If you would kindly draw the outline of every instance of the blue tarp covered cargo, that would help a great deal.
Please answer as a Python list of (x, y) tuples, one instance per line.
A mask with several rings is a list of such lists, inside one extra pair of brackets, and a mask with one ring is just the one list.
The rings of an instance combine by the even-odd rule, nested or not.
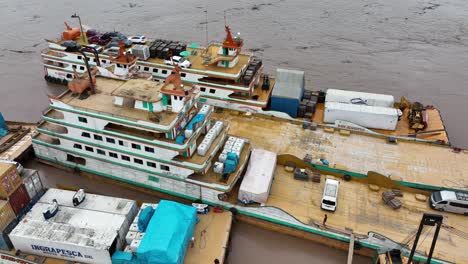
[(156, 209), (153, 216), (147, 226), (145, 235), (136, 253), (137, 263), (160, 264), (183, 264), (187, 248), (193, 234), (197, 221), (196, 208), (171, 201), (161, 200)]

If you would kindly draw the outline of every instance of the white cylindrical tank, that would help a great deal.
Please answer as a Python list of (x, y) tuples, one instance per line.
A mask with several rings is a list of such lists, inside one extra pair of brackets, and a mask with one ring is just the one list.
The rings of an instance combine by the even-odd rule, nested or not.
[(362, 92), (350, 91), (334, 89), (328, 89), (326, 95), (325, 102), (333, 102), (349, 104), (364, 104), (370, 106), (393, 107), (395, 101), (393, 95), (378, 94)]
[(324, 118), (324, 122), (329, 123), (333, 123), (337, 120), (347, 121), (364, 127), (371, 128), (389, 130), (395, 130), (401, 112), (399, 109), (383, 107), (351, 104), (347, 104), (332, 102), (326, 102), (325, 105)]

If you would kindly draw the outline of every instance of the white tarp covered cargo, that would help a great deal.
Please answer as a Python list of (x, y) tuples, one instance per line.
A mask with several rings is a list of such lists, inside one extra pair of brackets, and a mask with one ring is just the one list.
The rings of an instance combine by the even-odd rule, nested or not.
[(260, 203), (266, 203), (271, 186), (276, 165), (276, 160), (277, 156), (276, 153), (261, 149), (253, 149), (251, 155), (249, 164), (243, 180), (240, 187), (238, 199), (245, 203), (249, 203), (253, 202)]
[[(127, 218), (133, 219), (137, 208), (133, 209), (134, 201), (123, 199), (88, 194), (84, 202), (75, 208), (71, 203), (70, 195), (75, 192), (65, 191), (55, 191), (51, 188), (33, 207), (10, 233), (9, 237), (16, 249), (33, 254), (85, 263), (111, 263), (110, 251), (120, 250), (123, 245), (130, 223)], [(42, 214), (51, 205), (47, 202), (54, 197), (58, 200), (59, 209), (56, 215), (46, 220)], [(119, 204), (122, 206), (122, 210), (114, 206)], [(106, 202), (109, 208), (104, 207)]]
[(395, 130), (401, 112), (399, 109), (384, 107), (361, 105), (337, 103), (335, 102), (326, 102), (325, 105), (324, 118), (324, 122), (329, 123), (335, 123), (335, 121), (340, 120), (350, 122), (364, 127), (371, 128), (389, 130)]
[(364, 104), (370, 106), (394, 107), (394, 98), (392, 95), (378, 94), (362, 92), (341, 90), (335, 89), (328, 89), (326, 95), (325, 102), (334, 102), (350, 104)]

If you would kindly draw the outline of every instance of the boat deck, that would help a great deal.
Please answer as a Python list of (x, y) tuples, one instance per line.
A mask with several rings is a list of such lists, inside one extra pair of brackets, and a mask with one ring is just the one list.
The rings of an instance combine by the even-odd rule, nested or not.
[(235, 136), (249, 138), (253, 147), (261, 147), (280, 154), (290, 154), (302, 159), (306, 154), (310, 154), (314, 158), (326, 158), (330, 163), (330, 167), (349, 171), (366, 175), (371, 170), (401, 181), (410, 186), (417, 186), (423, 188), (442, 188), (464, 190), (468, 190), (468, 171), (465, 167), (468, 162), (468, 151), (464, 150), (458, 152), (446, 146), (424, 143), (419, 143), (412, 141), (399, 140), (397, 144), (389, 144), (384, 137), (353, 133), (347, 136), (337, 132), (327, 133), (320, 127), (315, 131), (303, 129), (301, 125), (257, 115), (248, 116), (236, 114), (237, 112), (226, 110), (222, 113), (216, 113), (215, 118), (230, 122), (230, 133)]
[[(72, 106), (92, 111), (102, 112), (108, 115), (119, 116), (131, 119), (132, 120), (143, 120), (148, 122), (152, 122), (150, 112), (133, 108), (127, 108), (114, 105), (114, 98), (111, 93), (117, 90), (122, 86), (126, 84), (127, 81), (111, 79), (100, 77), (96, 77), (96, 94), (91, 95), (86, 99), (81, 100), (77, 97), (73, 97), (71, 92), (66, 93), (59, 99), (62, 101)], [(159, 122), (158, 124), (166, 126), (172, 123), (177, 118), (178, 114), (172, 112), (165, 111), (157, 113), (159, 117)], [(151, 82), (150, 80), (145, 82)]]
[[(407, 136), (415, 134), (415, 138), (419, 138), (430, 141), (438, 141), (446, 143), (449, 143), (449, 139), (441, 116), (439, 110), (435, 108), (427, 109), (426, 111), (428, 118), (428, 125), (426, 129), (419, 132), (423, 132), (427, 131), (427, 133), (414, 134), (417, 132), (413, 129), (409, 128), (408, 113), (408, 109), (404, 110), (401, 120), (398, 123), (395, 131), (386, 130), (372, 129), (374, 131), (383, 134), (397, 136)], [(324, 104), (319, 102), (316, 106), (316, 110), (311, 120), (317, 123), (323, 123), (324, 111)]]
[[(415, 198), (415, 193), (403, 191), (403, 197), (399, 198), (403, 204), (400, 209), (393, 209), (385, 205), (381, 197), (382, 193), (385, 189), (381, 187), (379, 191), (371, 191), (366, 183), (352, 180), (346, 181), (339, 179), (340, 185), (338, 197), (337, 208), (335, 212), (324, 211), (320, 207), (326, 177), (335, 178), (332, 176), (322, 175), (320, 183), (298, 180), (294, 179), (292, 172), (286, 172), (282, 165), (277, 165), (271, 191), (266, 206), (274, 206), (282, 209), (304, 223), (333, 231), (339, 230), (345, 234), (350, 228), (357, 236), (365, 237), (370, 230), (400, 243), (408, 240), (417, 230), (423, 213), (441, 213), (444, 217), (444, 224), (468, 233), (468, 222), (465, 216), (449, 213), (442, 213), (431, 209), (426, 201), (420, 201)], [(468, 258), (468, 251), (464, 250), (468, 247), (468, 240), (454, 234), (445, 229), (441, 229), (434, 254), (436, 258), (459, 263), (465, 262)], [(422, 234), (419, 245), (417, 249), (423, 252), (428, 252), (435, 228), (427, 228)], [(325, 213), (329, 217), (324, 228), (322, 223)]]
[(21, 125), (21, 129), (15, 132), (11, 132), (0, 139), (0, 159), (15, 160), (21, 157), (32, 145), (32, 135), (34, 134), (36, 125), (32, 124), (6, 121), (9, 128), (15, 127), (19, 128)]
[(194, 235), (195, 241), (194, 246), (188, 248), (184, 263), (189, 264), (207, 263), (209, 264), (214, 263), (215, 258), (221, 261), (218, 263), (224, 263), (224, 259), (227, 253), (228, 244), (232, 221), (232, 213), (228, 211), (224, 211), (223, 213), (217, 213), (211, 212), (204, 215), (197, 215), (200, 220), (195, 227)]

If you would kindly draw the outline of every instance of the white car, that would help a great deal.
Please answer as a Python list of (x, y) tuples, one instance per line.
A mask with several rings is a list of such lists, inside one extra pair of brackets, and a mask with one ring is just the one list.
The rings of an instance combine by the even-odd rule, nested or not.
[(112, 47), (104, 50), (104, 54), (115, 56), (117, 56), (119, 53), (120, 48), (118, 47)]
[(127, 38), (129, 39), (128, 40), (132, 42), (134, 44), (145, 44), (146, 42), (147, 41), (145, 36), (131, 36)]
[(177, 65), (182, 68), (190, 68), (192, 64), (191, 63), (188, 59), (178, 56), (173, 56), (168, 60), (164, 60), (164, 63), (167, 65)]
[(92, 48), (93, 48), (99, 53), (104, 49), (100, 46), (96, 44), (90, 44), (86, 46)]

